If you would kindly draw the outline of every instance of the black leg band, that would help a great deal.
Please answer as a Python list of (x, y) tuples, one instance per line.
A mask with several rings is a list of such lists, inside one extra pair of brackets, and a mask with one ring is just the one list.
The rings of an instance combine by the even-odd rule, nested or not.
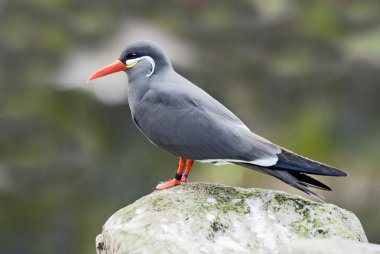
[(175, 179), (180, 180), (181, 180), (182, 177), (183, 176), (176, 173), (175, 175)]

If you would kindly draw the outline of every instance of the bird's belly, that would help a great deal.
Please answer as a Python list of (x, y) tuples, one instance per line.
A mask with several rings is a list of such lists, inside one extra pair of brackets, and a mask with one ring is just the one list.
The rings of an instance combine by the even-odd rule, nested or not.
[(132, 114), (133, 119), (138, 127), (151, 141), (159, 146), (163, 146), (170, 145), (182, 135), (184, 135), (183, 131), (184, 132), (181, 120), (184, 116), (178, 113), (177, 110), (170, 110), (170, 108), (164, 108), (161, 106), (154, 106), (147, 108), (146, 106), (142, 111), (138, 106)]
[[(177, 156), (183, 156), (189, 159), (199, 160), (208, 159), (221, 159), (217, 152), (221, 149), (227, 150), (229, 146), (223, 142), (228, 143), (233, 137), (227, 135), (228, 130), (222, 130), (218, 125), (211, 122), (206, 118), (200, 117), (199, 113), (195, 115), (190, 111), (176, 108), (167, 108), (163, 109), (159, 106), (154, 109), (151, 108), (136, 116), (136, 121), (141, 130), (151, 142), (171, 153)], [(217, 136), (225, 136), (226, 140), (215, 142)]]

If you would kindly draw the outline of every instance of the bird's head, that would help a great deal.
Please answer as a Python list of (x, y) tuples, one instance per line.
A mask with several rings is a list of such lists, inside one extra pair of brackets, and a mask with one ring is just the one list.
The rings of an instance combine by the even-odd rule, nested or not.
[(152, 42), (146, 41), (141, 42), (137, 42), (132, 44), (123, 51), (118, 60), (100, 69), (88, 78), (88, 82), (97, 78), (105, 76), (117, 72), (124, 71), (128, 73), (133, 70), (140, 76), (143, 72), (146, 77), (149, 77), (155, 73), (160, 71), (165, 68), (172, 67), (169, 59), (158, 45)]

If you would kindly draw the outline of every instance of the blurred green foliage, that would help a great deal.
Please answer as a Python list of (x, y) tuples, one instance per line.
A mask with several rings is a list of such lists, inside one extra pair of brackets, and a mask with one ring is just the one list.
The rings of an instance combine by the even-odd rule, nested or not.
[[(351, 176), (344, 179), (325, 179), (334, 188), (334, 192), (326, 194), (327, 200), (355, 212), (361, 220), (371, 242), (380, 242), (380, 220), (378, 216), (380, 195), (378, 184), (380, 178), (377, 159), (380, 148), (380, 2), (367, 0), (361, 1), (319, 1), (281, 0), (259, 1), (238, 0), (122, 1), (5, 0), (0, 3), (0, 243), (3, 253), (94, 253), (94, 240), (102, 225), (113, 212), (150, 192), (157, 182), (172, 177), (178, 159), (149, 144), (131, 122), (127, 103), (112, 105), (103, 104), (90, 94), (79, 90), (58, 90), (53, 77), (62, 67), (66, 56), (79, 48), (95, 49), (116, 35), (125, 19), (148, 23), (158, 31), (187, 42), (195, 52), (196, 64), (174, 67), (182, 74), (223, 102), (256, 132), (281, 145), (307, 156), (347, 170)], [(233, 166), (216, 167), (198, 163), (192, 173), (192, 180), (211, 181), (250, 187), (276, 188), (298, 193), (272, 178)]]

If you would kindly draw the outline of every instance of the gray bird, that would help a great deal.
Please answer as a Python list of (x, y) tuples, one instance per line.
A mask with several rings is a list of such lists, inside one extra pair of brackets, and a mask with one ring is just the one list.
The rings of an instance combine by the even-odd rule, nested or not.
[(252, 132), (240, 119), (223, 105), (203, 90), (176, 72), (173, 68), (169, 59), (160, 47), (151, 42), (142, 41), (132, 44), (124, 50), (118, 60), (94, 73), (88, 81), (116, 72), (123, 71), (127, 73), (129, 83), (128, 100), (133, 121), (142, 133), (154, 144), (180, 158), (178, 169), (174, 178), (156, 186), (158, 190), (166, 189), (186, 182), (194, 161), (207, 162), (218, 164), (232, 163), (271, 175), (308, 194), (317, 197), (322, 197), (308, 189), (311, 187), (326, 190), (331, 190), (328, 186), (306, 174), (334, 176), (348, 176), (345, 172), (333, 167), (303, 157), (281, 147)]

